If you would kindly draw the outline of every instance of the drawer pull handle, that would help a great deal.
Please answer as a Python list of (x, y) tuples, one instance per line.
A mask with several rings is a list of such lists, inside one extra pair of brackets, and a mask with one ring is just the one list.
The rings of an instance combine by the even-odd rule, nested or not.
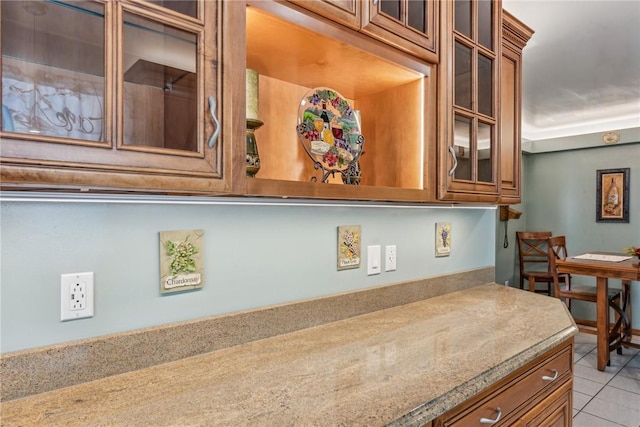
[(543, 380), (548, 381), (553, 381), (556, 379), (557, 379), (559, 373), (558, 372), (556, 369), (552, 369), (553, 377), (544, 375), (542, 377)]
[(502, 414), (501, 408), (497, 407), (499, 408), (496, 409), (497, 415), (495, 419), (484, 418), (484, 417), (480, 419), (480, 423), (485, 424), (493, 424), (497, 423), (500, 419)]
[(216, 107), (216, 102), (214, 96), (209, 96), (208, 99), (209, 107), (209, 111), (211, 118), (215, 125), (215, 129), (213, 133), (210, 137), (208, 141), (208, 147), (212, 149), (217, 141), (217, 139), (220, 129), (220, 125), (215, 113)]
[(453, 147), (451, 146), (449, 146), (449, 151), (451, 154), (453, 158), (453, 161), (454, 163), (452, 167), (449, 171), (448, 174), (449, 176), (453, 176), (456, 169), (458, 165), (458, 163), (455, 151)]

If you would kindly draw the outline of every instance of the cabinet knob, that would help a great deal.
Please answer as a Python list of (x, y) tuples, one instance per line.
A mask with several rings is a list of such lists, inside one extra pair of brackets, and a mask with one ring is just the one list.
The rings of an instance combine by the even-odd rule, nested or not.
[(454, 173), (458, 165), (456, 154), (454, 148), (451, 146), (449, 146), (449, 151), (451, 154), (453, 158), (454, 163), (453, 166), (448, 173), (449, 176), (453, 176)]
[(501, 408), (499, 407), (494, 411), (498, 414), (497, 415), (495, 419), (484, 418), (484, 417), (480, 419), (480, 423), (483, 424), (493, 424), (497, 423), (500, 419), (502, 414)]
[(373, 2), (372, 2), (374, 6), (377, 6), (378, 2), (378, 0), (373, 0)]
[(209, 148), (213, 148), (217, 140), (220, 128), (220, 125), (215, 113), (216, 107), (216, 102), (214, 96), (209, 96), (208, 99), (209, 107), (209, 111), (211, 118), (215, 125), (215, 129), (213, 133), (208, 140), (208, 144)]

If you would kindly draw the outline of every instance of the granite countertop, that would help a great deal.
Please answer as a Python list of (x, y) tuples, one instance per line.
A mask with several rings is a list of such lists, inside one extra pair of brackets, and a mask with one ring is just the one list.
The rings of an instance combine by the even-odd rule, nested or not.
[(238, 425), (283, 426), (287, 425), (324, 426), (420, 425), (442, 414), (578, 332), (575, 324), (560, 300), (498, 285), (489, 284), (339, 321), (94, 381), (3, 403), (0, 407), (2, 425), (62, 425), (66, 426), (117, 425), (135, 426)]

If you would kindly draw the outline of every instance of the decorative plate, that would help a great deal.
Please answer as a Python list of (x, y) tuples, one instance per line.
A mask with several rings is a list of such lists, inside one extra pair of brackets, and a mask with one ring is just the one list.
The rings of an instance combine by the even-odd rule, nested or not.
[(355, 165), (362, 153), (365, 140), (360, 131), (360, 119), (347, 100), (334, 90), (322, 87), (311, 90), (304, 96), (299, 107), (297, 131), (301, 143), (307, 153), (314, 163), (315, 168), (323, 170), (322, 182), (326, 182), (329, 175), (338, 172), (346, 176), (351, 165)]

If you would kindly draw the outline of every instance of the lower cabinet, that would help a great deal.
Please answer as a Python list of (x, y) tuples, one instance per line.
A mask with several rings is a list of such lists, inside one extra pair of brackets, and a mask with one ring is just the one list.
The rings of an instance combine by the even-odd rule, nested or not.
[(572, 368), (573, 340), (571, 339), (541, 356), (481, 393), (432, 421), (432, 427), (455, 427), (484, 425), (517, 426), (571, 426), (572, 418), (572, 398), (573, 376)]
[(519, 419), (515, 425), (531, 427), (535, 426), (548, 427), (567, 427), (572, 425), (572, 388), (573, 382), (570, 380), (564, 383), (554, 392)]

